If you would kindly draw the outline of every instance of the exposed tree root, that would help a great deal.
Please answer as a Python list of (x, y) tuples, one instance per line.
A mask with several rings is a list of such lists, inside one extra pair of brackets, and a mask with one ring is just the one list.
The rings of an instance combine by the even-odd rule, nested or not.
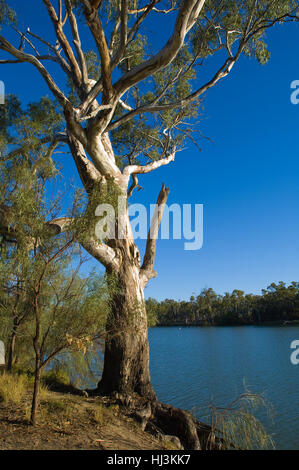
[(222, 438), (217, 437), (210, 426), (197, 420), (190, 412), (159, 402), (155, 402), (152, 411), (151, 421), (165, 433), (178, 437), (182, 445), (185, 450), (218, 450), (222, 449)]
[(223, 448), (223, 443), (222, 439), (215, 435), (215, 434), (210, 426), (197, 420), (190, 412), (162, 403), (157, 400), (149, 401), (139, 396), (123, 395), (115, 392), (111, 398), (126, 409), (126, 411), (140, 423), (143, 429), (161, 436), (165, 435), (178, 438), (179, 442), (184, 450), (219, 450)]

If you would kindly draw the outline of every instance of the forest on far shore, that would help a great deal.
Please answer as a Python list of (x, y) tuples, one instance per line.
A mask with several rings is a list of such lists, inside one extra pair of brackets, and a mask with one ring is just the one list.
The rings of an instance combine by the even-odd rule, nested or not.
[(219, 295), (211, 288), (205, 288), (196, 296), (192, 295), (189, 301), (167, 299), (160, 301), (150, 298), (146, 301), (149, 326), (165, 326), (180, 325), (193, 326), (238, 325), (253, 325), (264, 324), (270, 322), (281, 323), (299, 321), (299, 282), (294, 281), (289, 285), (281, 281), (277, 284), (273, 283), (265, 289), (262, 289), (261, 295), (247, 294), (240, 290), (235, 289), (230, 293), (227, 292), (223, 295)]

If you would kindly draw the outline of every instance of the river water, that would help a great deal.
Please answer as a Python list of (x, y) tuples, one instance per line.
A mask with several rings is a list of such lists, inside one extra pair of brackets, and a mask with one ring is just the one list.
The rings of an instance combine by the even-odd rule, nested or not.
[(251, 392), (262, 394), (273, 406), (272, 418), (262, 411), (257, 412), (257, 416), (262, 422), (267, 431), (272, 434), (277, 449), (299, 449), (299, 366), (291, 363), (290, 356), (293, 351), (290, 347), (291, 342), (299, 339), (299, 326), (263, 326), (221, 327), (158, 327), (149, 329), (151, 378), (158, 397), (161, 401), (192, 411), (199, 417), (206, 415), (207, 405), (212, 403), (218, 406), (224, 406), (228, 404), (244, 391), (244, 384)]

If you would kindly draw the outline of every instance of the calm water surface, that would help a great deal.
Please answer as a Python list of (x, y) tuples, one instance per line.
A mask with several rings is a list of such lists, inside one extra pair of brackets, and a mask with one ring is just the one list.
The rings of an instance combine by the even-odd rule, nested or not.
[(220, 406), (227, 404), (244, 391), (244, 381), (252, 392), (264, 394), (274, 407), (274, 422), (263, 413), (258, 415), (267, 429), (273, 436), (277, 449), (299, 449), (299, 365), (295, 366), (290, 363), (290, 343), (294, 340), (299, 340), (299, 326), (267, 327), (184, 327), (180, 329), (176, 327), (157, 327), (149, 330), (150, 352), (150, 365), (152, 381), (159, 400), (196, 412), (198, 416), (202, 415), (207, 404), (212, 402)]

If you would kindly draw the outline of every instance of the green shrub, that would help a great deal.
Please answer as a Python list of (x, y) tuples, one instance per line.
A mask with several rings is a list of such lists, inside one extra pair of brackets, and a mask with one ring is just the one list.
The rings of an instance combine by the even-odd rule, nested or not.
[(221, 408), (214, 405), (210, 406), (210, 412), (211, 424), (213, 431), (210, 444), (212, 449), (215, 440), (215, 436), (222, 439), (222, 449), (253, 450), (274, 449), (275, 447), (272, 437), (268, 434), (263, 425), (254, 414), (257, 409), (265, 409), (269, 413), (272, 407), (265, 400), (262, 395), (256, 394), (246, 391), (231, 403), (225, 407)]
[(49, 371), (43, 373), (42, 380), (44, 384), (50, 387), (53, 385), (60, 385), (69, 386), (71, 383), (69, 375), (65, 369), (61, 367), (57, 367), (57, 368), (52, 369)]

